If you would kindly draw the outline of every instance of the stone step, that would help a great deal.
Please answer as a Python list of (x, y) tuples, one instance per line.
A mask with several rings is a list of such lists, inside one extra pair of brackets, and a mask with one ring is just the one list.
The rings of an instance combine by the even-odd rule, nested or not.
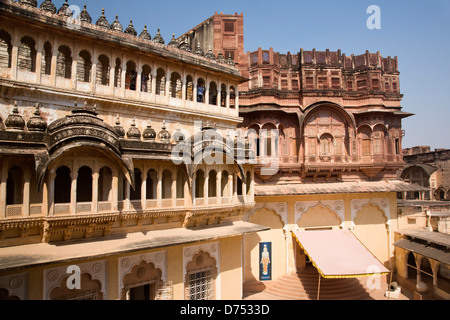
[[(266, 290), (268, 292), (274, 295), (288, 299), (295, 300), (313, 300), (317, 299), (318, 285), (319, 275), (316, 269), (312, 268), (308, 268), (299, 273), (283, 277), (277, 281), (270, 284)], [(358, 279), (321, 279), (320, 290), (320, 300), (359, 300), (370, 299), (369, 294), (364, 285), (364, 282)]]

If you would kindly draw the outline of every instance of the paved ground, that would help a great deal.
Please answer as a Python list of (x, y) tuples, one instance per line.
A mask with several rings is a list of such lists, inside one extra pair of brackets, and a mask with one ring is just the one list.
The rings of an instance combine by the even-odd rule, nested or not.
[[(286, 298), (281, 297), (271, 294), (267, 292), (257, 292), (259, 293), (251, 292), (244, 292), (244, 300), (264, 300), (268, 301), (275, 300), (286, 300)], [(375, 300), (389, 300), (384, 296), (386, 290), (388, 286), (387, 284), (382, 284), (380, 289), (377, 290), (370, 294), (371, 297)], [(412, 300), (412, 295), (408, 292), (402, 292), (399, 297), (400, 298), (396, 299), (391, 298), (390, 300)]]

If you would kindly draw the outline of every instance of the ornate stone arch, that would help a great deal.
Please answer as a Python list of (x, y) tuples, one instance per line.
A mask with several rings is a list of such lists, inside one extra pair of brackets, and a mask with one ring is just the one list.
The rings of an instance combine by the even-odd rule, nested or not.
[(355, 225), (354, 221), (358, 213), (362, 208), (371, 204), (375, 206), (380, 209), (383, 213), (386, 219), (386, 226), (389, 230), (391, 217), (390, 208), (390, 198), (374, 198), (372, 199), (356, 199), (352, 200), (351, 205), (351, 217), (352, 229)]
[(214, 280), (213, 287), (214, 285), (214, 299), (220, 300), (220, 261), (219, 242), (212, 242), (214, 243), (209, 243), (186, 247), (183, 250), (183, 279), (185, 296), (187, 299), (188, 293), (188, 280), (189, 274), (196, 271), (209, 270)]
[(248, 222), (251, 216), (257, 211), (266, 208), (272, 211), (279, 216), (281, 220), (284, 225), (283, 230), (285, 230), (285, 232), (288, 225), (288, 216), (287, 203), (285, 202), (270, 202), (268, 203), (259, 203), (255, 204), (254, 208), (246, 213), (243, 218), (244, 221)]
[(106, 273), (107, 271), (107, 263), (106, 259), (101, 261), (95, 261), (76, 265), (80, 268), (81, 274), (81, 290), (69, 290), (66, 285), (67, 279), (71, 276), (66, 272), (69, 265), (55, 268), (52, 268), (44, 270), (44, 283), (43, 287), (44, 291), (44, 300), (61, 299), (70, 299), (77, 298), (86, 294), (91, 296), (95, 295), (96, 300), (108, 300), (106, 287), (107, 281)]
[(336, 219), (338, 219), (341, 223), (339, 224), (340, 228), (344, 228), (345, 218), (345, 211), (344, 204), (343, 200), (327, 200), (323, 201), (311, 201), (295, 202), (295, 220), (296, 228), (299, 229), (298, 222), (302, 219), (303, 215), (313, 208), (321, 207), (326, 208), (336, 215)]

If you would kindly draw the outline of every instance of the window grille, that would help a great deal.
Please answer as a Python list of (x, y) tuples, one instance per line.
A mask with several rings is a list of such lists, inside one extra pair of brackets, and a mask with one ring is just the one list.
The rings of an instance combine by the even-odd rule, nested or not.
[(199, 272), (195, 272), (188, 274), (188, 285), (189, 289), (188, 294), (188, 300), (212, 300), (214, 297), (214, 292), (213, 285), (214, 283), (211, 269), (205, 270)]

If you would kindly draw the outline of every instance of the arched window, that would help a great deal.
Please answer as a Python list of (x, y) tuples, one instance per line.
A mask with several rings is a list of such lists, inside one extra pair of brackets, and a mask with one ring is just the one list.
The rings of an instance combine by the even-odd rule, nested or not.
[(51, 74), (51, 69), (52, 51), (52, 47), (50, 43), (50, 42), (47, 41), (44, 45), (42, 56), (42, 63), (41, 70), (42, 74), (49, 75)]
[(7, 205), (12, 205), (23, 204), (23, 191), (24, 181), (23, 172), (21, 168), (17, 166), (14, 166), (9, 169), (8, 173), (7, 184)]
[(170, 84), (170, 94), (172, 98), (176, 98), (181, 99), (182, 97), (182, 84), (181, 77), (177, 72), (173, 72), (171, 75)]
[(71, 79), (72, 73), (72, 57), (70, 48), (64, 45), (61, 45), (58, 50), (56, 75), (59, 77), (65, 78), (67, 79)]
[(186, 174), (184, 170), (180, 168), (177, 172), (177, 179), (176, 183), (177, 195), (177, 199), (183, 199), (185, 195), (184, 188), (185, 190), (185, 185), (187, 180), (186, 178)]
[(91, 73), (92, 65), (91, 54), (86, 50), (82, 50), (79, 54), (77, 62), (77, 80), (83, 82), (90, 82), (91, 78)]
[(92, 183), (93, 181), (92, 172), (91, 168), (87, 166), (83, 166), (78, 170), (77, 185), (77, 202), (91, 202), (92, 200)]
[(235, 108), (236, 98), (236, 94), (235, 89), (232, 85), (230, 88), (230, 108)]
[(127, 62), (126, 67), (127, 68), (126, 71), (125, 88), (131, 90), (135, 91), (136, 89), (137, 74), (136, 69), (136, 63), (133, 61), (131, 60)]
[(0, 30), (0, 68), (11, 68), (11, 58), (12, 50), (11, 37), (6, 31), (2, 30)]
[(98, 201), (111, 201), (112, 199), (112, 173), (111, 169), (107, 167), (102, 167), (99, 172), (98, 185)]
[(243, 194), (243, 183), (242, 179), (238, 176), (237, 177), (237, 189), (236, 191), (238, 196), (242, 196)]
[(217, 103), (217, 93), (218, 95), (217, 85), (213, 80), (211, 83), (210, 81), (209, 94), (209, 104), (214, 105), (218, 104)]
[(135, 182), (135, 188), (130, 188), (130, 200), (132, 201), (137, 200), (141, 200), (141, 196), (142, 180), (142, 174), (140, 169), (136, 168), (135, 170), (134, 168)]
[(250, 195), (251, 191), (251, 184), (252, 180), (251, 173), (250, 171), (247, 171), (246, 176), (246, 194), (249, 195)]
[(199, 78), (197, 82), (197, 102), (205, 103), (205, 91), (206, 90), (205, 85), (205, 81), (201, 78)]
[(36, 45), (35, 40), (30, 37), (26, 36), (21, 39), (20, 44), (18, 50), (18, 65), (19, 69), (20, 69), (32, 72), (36, 72)]
[(157, 172), (153, 169), (152, 169), (147, 172), (146, 189), (146, 199), (149, 200), (155, 200), (157, 197), (156, 189), (157, 181)]
[(212, 197), (217, 197), (217, 174), (215, 170), (211, 170), (209, 173), (208, 178), (208, 197), (214, 198)]
[(121, 81), (122, 67), (122, 63), (120, 58), (117, 58), (115, 62), (114, 80), (114, 87), (119, 88), (121, 87)]
[(151, 92), (151, 67), (147, 64), (142, 67), (141, 78), (141, 91), (144, 92)]
[(262, 131), (260, 134), (260, 139), (263, 139), (259, 142), (261, 143), (262, 141), (262, 147), (265, 152), (263, 152), (263, 156), (274, 156), (278, 155), (278, 142), (277, 144), (278, 139), (277, 134), (277, 130), (275, 125), (271, 123), (267, 123), (262, 127)]
[(229, 195), (229, 188), (228, 183), (229, 175), (228, 171), (224, 171), (222, 172), (221, 187), (221, 193), (222, 197), (228, 197)]
[(380, 156), (384, 155), (384, 149), (386, 133), (386, 129), (381, 126), (382, 125), (377, 125), (374, 129), (373, 133), (372, 134), (373, 140), (372, 138), (373, 144), (373, 152), (375, 156)]
[(332, 151), (333, 137), (329, 134), (325, 134), (321, 136), (320, 141), (320, 155), (323, 156), (330, 156), (332, 155)]
[(221, 86), (221, 104), (220, 102), (221, 107), (226, 107), (226, 103), (227, 93), (226, 86), (227, 85), (223, 84)]
[(103, 54), (98, 57), (97, 69), (96, 72), (96, 83), (102, 85), (108, 86), (110, 81), (110, 61), (109, 57)]
[(160, 68), (157, 69), (156, 84), (156, 94), (161, 95), (165, 95), (166, 76), (166, 73), (164, 69)]
[(168, 199), (172, 198), (172, 172), (168, 170), (164, 170), (162, 176), (162, 199)]
[(204, 196), (204, 188), (205, 176), (203, 170), (199, 170), (196, 172), (195, 189), (195, 197), (198, 198), (203, 198)]
[(372, 148), (371, 143), (371, 135), (372, 133), (370, 128), (365, 126), (366, 127), (362, 127), (359, 131), (359, 136), (361, 151), (361, 155), (364, 156), (371, 156), (372, 153), (371, 148)]
[(71, 188), (72, 182), (70, 169), (65, 166), (61, 166), (56, 170), (56, 174), (54, 186), (54, 202), (57, 204), (63, 204), (71, 202)]
[(193, 84), (193, 80), (191, 76), (190, 75), (186, 77), (186, 100), (191, 101), (193, 101), (193, 91), (194, 89)]

